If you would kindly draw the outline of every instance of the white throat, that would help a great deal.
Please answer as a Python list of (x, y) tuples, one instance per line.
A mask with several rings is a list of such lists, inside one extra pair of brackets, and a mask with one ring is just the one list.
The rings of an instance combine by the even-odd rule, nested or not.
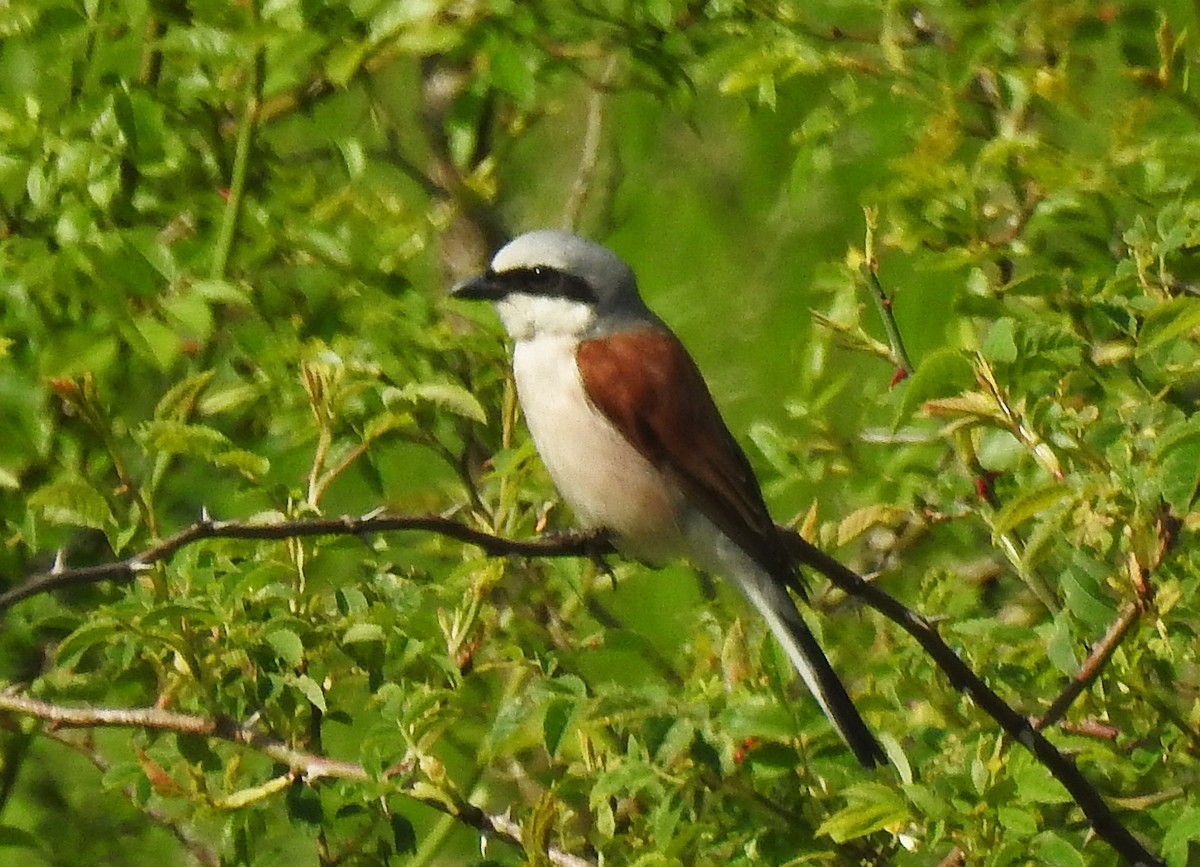
[(533, 295), (517, 292), (508, 295), (495, 304), (497, 312), (507, 332), (518, 343), (544, 336), (582, 337), (591, 327), (596, 317), (596, 311), (592, 306), (582, 302), (564, 298)]

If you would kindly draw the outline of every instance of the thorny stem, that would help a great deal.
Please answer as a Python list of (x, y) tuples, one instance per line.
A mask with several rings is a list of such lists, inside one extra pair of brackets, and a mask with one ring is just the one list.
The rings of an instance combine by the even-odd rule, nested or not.
[(906, 376), (911, 376), (915, 369), (907, 351), (892, 309), (893, 303), (881, 284), (878, 274), (879, 265), (875, 250), (875, 233), (878, 222), (878, 209), (869, 207), (864, 209), (866, 224), (863, 260), (859, 268), (859, 273), (878, 312), (891, 348), (893, 360), (899, 370)]

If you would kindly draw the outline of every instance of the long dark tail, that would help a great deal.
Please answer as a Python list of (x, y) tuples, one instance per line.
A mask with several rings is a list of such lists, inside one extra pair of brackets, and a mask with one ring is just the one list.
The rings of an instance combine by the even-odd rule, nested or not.
[(887, 763), (886, 755), (858, 712), (837, 674), (799, 613), (794, 602), (785, 588), (756, 566), (752, 574), (738, 574), (735, 581), (743, 593), (764, 618), (816, 700), (832, 724), (863, 766), (868, 769)]

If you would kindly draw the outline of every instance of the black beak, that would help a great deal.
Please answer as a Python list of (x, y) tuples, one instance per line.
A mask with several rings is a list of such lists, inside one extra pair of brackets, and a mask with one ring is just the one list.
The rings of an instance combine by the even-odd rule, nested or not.
[(468, 300), (482, 300), (495, 301), (507, 294), (509, 290), (496, 279), (496, 275), (490, 271), (463, 280), (455, 284), (449, 292), (452, 297)]

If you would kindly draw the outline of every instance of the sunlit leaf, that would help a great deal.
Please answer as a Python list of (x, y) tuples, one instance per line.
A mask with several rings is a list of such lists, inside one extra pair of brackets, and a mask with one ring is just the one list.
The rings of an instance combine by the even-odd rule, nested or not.
[(385, 403), (391, 404), (398, 400), (409, 402), (427, 402), (458, 415), (480, 423), (486, 424), (486, 413), (476, 397), (460, 385), (449, 382), (413, 382), (398, 391), (394, 389), (384, 395)]
[(817, 833), (829, 835), (837, 844), (860, 838), (892, 825), (905, 822), (909, 816), (909, 809), (903, 797), (891, 787), (876, 783), (861, 783), (850, 787), (842, 792), (847, 804), (825, 819), (817, 829)]
[(1156, 307), (1146, 318), (1138, 334), (1136, 353), (1140, 356), (1149, 353), (1175, 340), (1181, 339), (1200, 327), (1200, 299), (1192, 297), (1181, 297), (1166, 302)]
[(932, 353), (922, 360), (916, 371), (903, 384), (903, 393), (893, 421), (893, 429), (897, 429), (910, 419), (920, 405), (935, 398), (945, 398), (965, 391), (975, 384), (975, 373), (969, 357), (964, 353), (956, 350), (946, 349)]
[(997, 535), (1007, 533), (1027, 521), (1057, 510), (1064, 503), (1075, 498), (1077, 493), (1061, 482), (1052, 482), (1045, 485), (1024, 491), (1007, 502), (993, 520), (993, 532)]
[(42, 486), (28, 498), (30, 507), (38, 510), (45, 520), (58, 524), (103, 529), (114, 520), (108, 502), (92, 485), (81, 479), (64, 479)]
[(284, 628), (277, 628), (267, 633), (266, 641), (284, 662), (291, 666), (298, 666), (302, 663), (304, 655), (304, 646), (302, 640), (294, 631)]
[(294, 675), (290, 677), (290, 681), (305, 697), (314, 707), (323, 712), (327, 711), (324, 691), (319, 684), (307, 675)]

